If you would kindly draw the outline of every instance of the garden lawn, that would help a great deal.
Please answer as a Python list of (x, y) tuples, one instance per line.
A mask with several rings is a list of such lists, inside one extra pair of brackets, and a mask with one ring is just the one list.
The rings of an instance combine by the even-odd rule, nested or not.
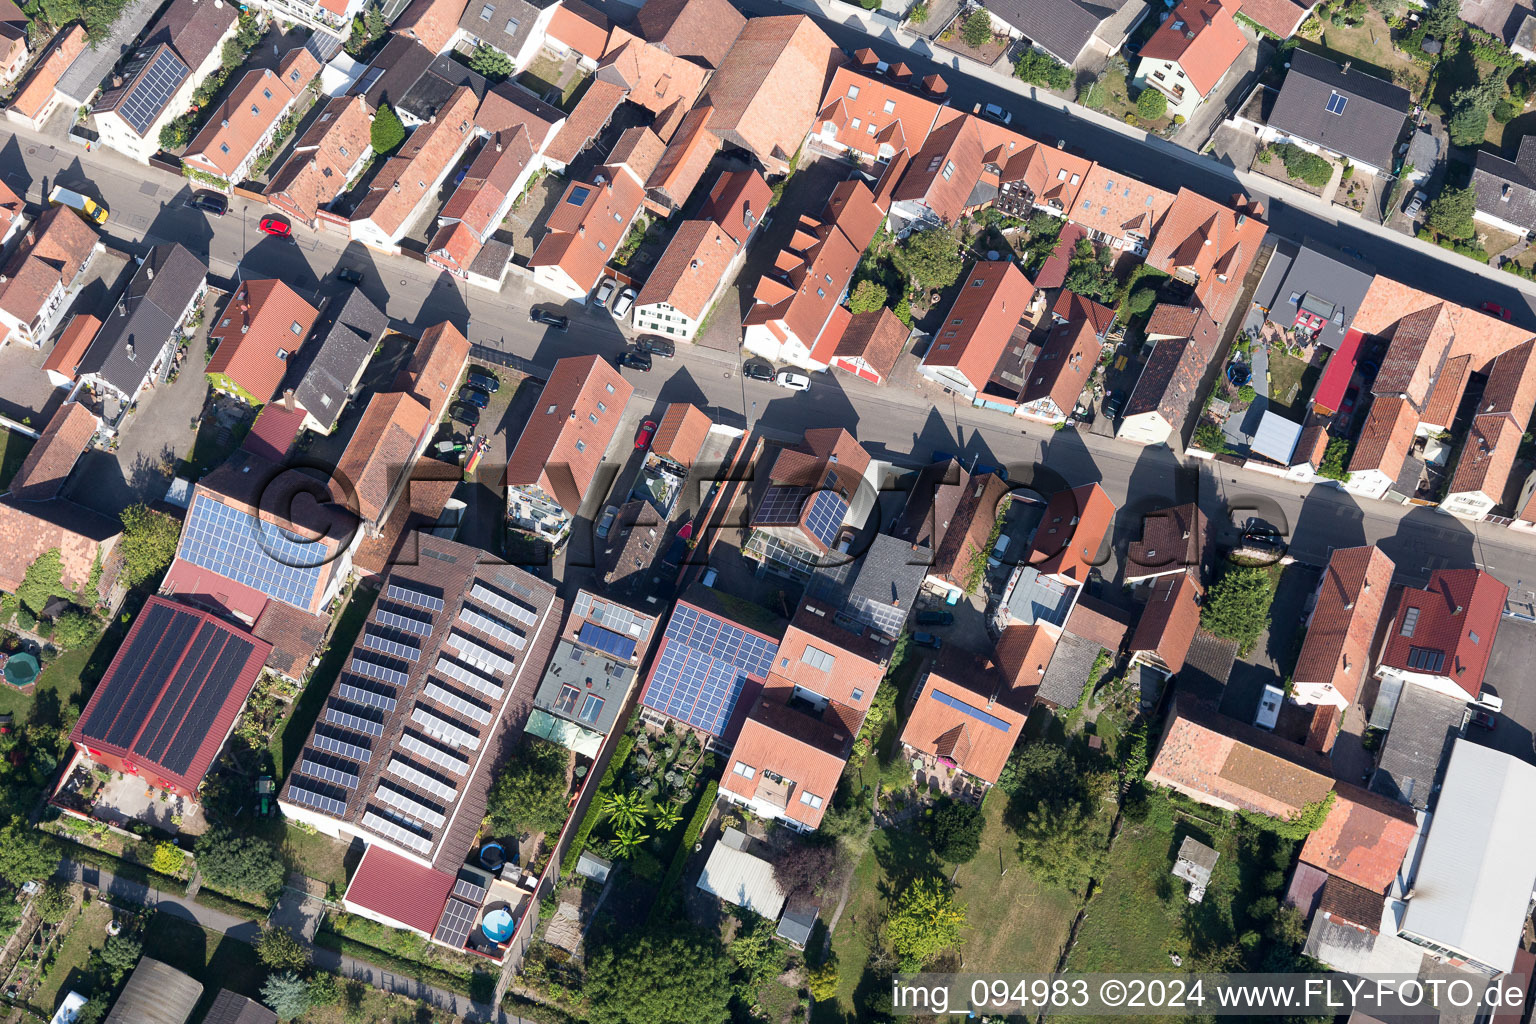
[(1391, 31), (1380, 13), (1374, 8), (1369, 8), (1361, 25), (1352, 27), (1323, 24), (1322, 44), (1336, 55), (1343, 55), (1374, 66), (1374, 70), (1387, 72), (1382, 77), (1389, 78), (1410, 91), (1415, 99), (1420, 98), (1428, 80), (1428, 68), (1415, 62), (1391, 44)]
[(162, 912), (155, 912), (141, 937), (144, 955), (160, 960), (200, 981), (205, 989), (197, 1010), (192, 1019), (201, 1020), (222, 987), (260, 1001), (260, 988), (269, 973), (250, 944)]
[(280, 817), (256, 818), (249, 827), (250, 833), (278, 845), (289, 869), (331, 886), (337, 895), (345, 890), (348, 877), (347, 855), (350, 848), (348, 843), (317, 833), (307, 832), (290, 824)]
[(1295, 357), (1272, 350), (1269, 357), (1269, 385), (1270, 397), (1278, 403), (1289, 405), (1291, 400), (1291, 390), (1300, 385), (1308, 365)]
[(280, 783), (300, 751), (344, 664), (377, 596), (377, 590), (358, 587), (341, 613), (324, 655), (295, 701), (289, 714), (275, 729), (269, 745), (274, 764), (274, 778)]
[(1104, 114), (1117, 120), (1124, 121), (1127, 115), (1137, 115), (1136, 125), (1151, 131), (1160, 130), (1171, 123), (1171, 116), (1166, 116), (1153, 120), (1142, 119), (1137, 112), (1137, 104), (1131, 94), (1126, 75), (1109, 66), (1099, 77), (1098, 81), (1106, 91), (1106, 100), (1100, 111)]
[(73, 988), (84, 988), (87, 966), (93, 953), (103, 947), (107, 938), (105, 929), (113, 916), (112, 907), (99, 900), (93, 900), (70, 926), (59, 946), (52, 965), (29, 1001), (46, 1016), (51, 1016), (56, 1010), (59, 999)]
[(34, 444), (34, 440), (22, 433), (0, 428), (0, 490), (6, 489)]

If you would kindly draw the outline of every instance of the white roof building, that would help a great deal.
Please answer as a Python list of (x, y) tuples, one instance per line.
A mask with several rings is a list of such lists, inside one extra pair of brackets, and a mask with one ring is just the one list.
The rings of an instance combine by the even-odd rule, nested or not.
[(753, 911), (770, 921), (778, 918), (786, 898), (775, 880), (772, 863), (747, 851), (753, 840), (738, 829), (727, 827), (714, 847), (697, 883), (698, 887), (725, 901)]
[(1438, 954), (1476, 962), (1495, 972), (1510, 972), (1536, 883), (1536, 817), (1529, 813), (1530, 794), (1536, 791), (1536, 767), (1505, 753), (1459, 738), (1455, 743), (1400, 930), (1401, 937)]

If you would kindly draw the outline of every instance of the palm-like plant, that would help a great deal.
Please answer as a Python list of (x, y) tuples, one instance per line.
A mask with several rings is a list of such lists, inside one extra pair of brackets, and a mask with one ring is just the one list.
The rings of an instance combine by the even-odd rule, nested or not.
[(682, 807), (675, 801), (671, 801), (657, 809), (655, 823), (658, 828), (670, 830), (682, 821)]
[(640, 833), (637, 828), (631, 826), (618, 829), (609, 845), (611, 855), (616, 859), (622, 860), (627, 859), (650, 837), (646, 834)]
[(626, 791), (614, 791), (606, 797), (603, 806), (603, 813), (612, 823), (616, 831), (634, 830), (644, 823), (646, 812), (642, 796), (636, 792)]

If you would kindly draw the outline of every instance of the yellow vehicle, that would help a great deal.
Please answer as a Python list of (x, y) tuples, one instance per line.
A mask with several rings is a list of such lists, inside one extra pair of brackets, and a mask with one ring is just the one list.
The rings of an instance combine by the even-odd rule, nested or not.
[(108, 210), (96, 201), (80, 193), (56, 185), (49, 196), (50, 202), (60, 205), (65, 205), (75, 209), (89, 220), (98, 225), (105, 224), (109, 216)]

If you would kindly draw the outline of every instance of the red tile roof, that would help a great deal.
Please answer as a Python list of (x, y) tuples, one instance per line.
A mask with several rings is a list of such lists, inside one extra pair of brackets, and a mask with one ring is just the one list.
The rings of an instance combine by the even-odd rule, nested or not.
[(1378, 470), (1390, 479), (1395, 479), (1409, 450), (1419, 423), (1418, 416), (1408, 398), (1394, 396), (1377, 396), (1373, 401), (1351, 457), (1349, 472)]
[(1153, 582), (1148, 600), (1143, 609), (1130, 643), (1131, 652), (1151, 655), (1173, 674), (1181, 671), (1199, 625), (1200, 614), (1197, 600), (1200, 586), (1188, 572), (1160, 577)]
[(962, 286), (922, 360), (923, 366), (951, 368), (975, 389), (983, 386), (1025, 314), (1036, 289), (1014, 263), (977, 261), (962, 276)]
[(696, 406), (688, 403), (672, 403), (667, 408), (660, 421), (650, 449), (657, 454), (668, 458), (687, 469), (691, 469), (700, 454), (709, 434), (712, 423), (707, 414)]
[(58, 496), (75, 464), (93, 437), (99, 425), (99, 420), (84, 403), (68, 402), (58, 408), (25, 458), (10, 483), (10, 493), (13, 499), (24, 501), (44, 501)]
[(42, 366), (43, 371), (53, 370), (74, 381), (79, 363), (100, 329), (102, 323), (97, 317), (87, 314), (75, 313)]
[[(890, 649), (873, 643), (867, 636), (850, 633), (834, 621), (835, 609), (821, 601), (807, 599), (798, 610), (779, 645), (777, 657), (770, 670), (769, 686), (777, 680), (787, 685), (797, 685), (857, 712), (860, 718), (869, 709), (876, 690), (886, 670)], [(836, 659), (830, 668), (824, 669), (804, 656), (812, 648)]]
[(1356, 368), (1358, 352), (1363, 336), (1359, 331), (1351, 329), (1346, 333), (1343, 341), (1329, 359), (1312, 400), (1313, 407), (1330, 413), (1337, 412)]
[(1083, 595), (1078, 600), (1068, 618), (1064, 628), (1066, 632), (1096, 643), (1112, 652), (1118, 652), (1124, 644), (1131, 630), (1130, 613), (1120, 608), (1100, 601), (1088, 595)]
[(955, 119), (931, 132), (912, 158), (893, 194), (893, 200), (927, 207), (941, 222), (953, 224), (966, 211), (969, 198), (981, 174), (984, 150), (976, 119), (967, 116)]
[(461, 85), (435, 115), (436, 120), (417, 126), (397, 153), (388, 160), (370, 183), (369, 191), (352, 214), (352, 221), (370, 221), (386, 234), (394, 234), (408, 227), (407, 221), (422, 201), (426, 200), (439, 177), (462, 153), (473, 137), (474, 119), (478, 105), (474, 91)]
[(665, 214), (669, 214), (685, 204), (706, 171), (720, 145), (719, 139), (707, 128), (712, 112), (709, 107), (695, 108), (687, 114), (645, 182), (649, 200)]
[(596, 285), (609, 258), (616, 252), (639, 208), (644, 189), (629, 175), (621, 174), (601, 184), (572, 181), (546, 221), (547, 232), (538, 244), (530, 260), (530, 267), (559, 266), (576, 286), (588, 291)]
[(642, 308), (658, 303), (664, 303), (683, 313), (694, 321), (701, 321), (707, 311), (710, 300), (739, 251), (737, 244), (714, 222), (706, 220), (688, 220), (680, 225), (635, 299), (635, 307)]
[(418, 444), (434, 422), (427, 407), (412, 394), (397, 392), (380, 392), (372, 396), (338, 464), (336, 478), (350, 494), (339, 495), (340, 500), (347, 501), (364, 520), (376, 524), (383, 519), (398, 486), (407, 475)]
[(301, 429), (306, 415), (302, 409), (295, 408), (291, 411), (279, 401), (263, 407), (241, 446), (243, 450), (250, 451), (262, 458), (275, 463), (281, 463)]
[(77, 23), (59, 32), (49, 44), (44, 56), (34, 63), (33, 69), (10, 103), (10, 108), (28, 119), (34, 119), (52, 99), (58, 81), (74, 61), (86, 48), (88, 41), (87, 33), (83, 26)]
[(1447, 496), (1461, 494), (1482, 494), (1496, 504), (1500, 503), (1507, 487), (1522, 437), (1522, 429), (1507, 413), (1475, 416), (1462, 448), (1453, 476), (1447, 488)]
[(664, 46), (648, 42), (616, 25), (610, 32), (608, 49), (596, 74), (599, 82), (620, 84), (628, 89), (627, 99), (656, 115), (654, 126), (656, 134), (665, 142), (669, 141), (689, 109), (694, 106), (709, 75), (707, 68), (669, 52)]
[[(834, 72), (815, 121), (815, 131), (824, 134), (824, 125), (834, 125), (836, 141), (865, 156), (878, 157), (882, 142), (914, 152), (921, 148), (944, 108), (931, 98), (900, 86), (870, 69), (844, 65)], [(872, 124), (877, 130), (872, 134), (867, 130)]]
[(105, 562), (122, 530), (117, 519), (108, 519), (64, 499), (47, 502), (18, 502), (5, 498), (0, 500), (0, 589), (13, 593), (22, 582), (29, 567), (38, 557), (56, 548), (61, 554), (63, 583), (70, 589), (86, 591), (93, 568), (99, 556)]
[[(1065, 213), (1071, 209), (1093, 164), (1090, 160), (1034, 140), (1024, 139), (999, 167), (999, 183), (1022, 182), (1033, 196), (1035, 202)], [(1082, 230), (1069, 227), (1063, 231), (1067, 254), (1082, 235)], [(1037, 282), (1040, 287), (1059, 287), (1061, 282), (1050, 285)]]
[(905, 324), (886, 306), (880, 310), (852, 315), (832, 353), (834, 359), (856, 360), (883, 378), (888, 377), (905, 347), (911, 333)]
[(1101, 338), (1108, 332), (1115, 318), (1115, 311), (1091, 298), (1063, 289), (1052, 308), (1053, 316), (1069, 323), (1087, 321), (1092, 327), (1095, 334)]
[(1271, 31), (1280, 39), (1286, 39), (1296, 31), (1310, 7), (1301, 5), (1293, 0), (1241, 0), (1239, 12)]
[(990, 784), (997, 781), (1023, 729), (1028, 714), (1015, 709), (1023, 699), (1004, 701), (995, 697), (1003, 687), (1002, 674), (995, 669), (982, 670), (980, 665), (956, 665), (929, 672), (901, 734), (902, 744), (934, 757)]
[(1124, 173), (1113, 171), (1103, 165), (1095, 164), (1085, 177), (1074, 206), (1065, 213), (1070, 220), (1086, 228), (1101, 232), (1109, 238), (1121, 238), (1133, 235), (1150, 240), (1176, 197)]
[(1063, 286), (1076, 244), (1087, 236), (1087, 230), (1082, 226), (1069, 222), (1062, 229), (1056, 244), (1051, 253), (1037, 274), (1035, 281), (1037, 288), (1046, 290)]
[[(1425, 589), (1405, 588), (1380, 661), (1380, 666), (1447, 678), (1475, 699), (1479, 694), (1509, 589), (1490, 574), (1473, 569), (1435, 570)], [(1440, 665), (1425, 664), (1422, 651), (1441, 655)]]
[(1191, 570), (1199, 581), (1208, 555), (1208, 521), (1195, 503), (1148, 511), (1142, 518), (1141, 537), (1129, 544), (1126, 554), (1125, 574), (1127, 581), (1148, 576)]
[(408, 391), (430, 408), (430, 421), (434, 423), (440, 419), (455, 395), (454, 389), (468, 361), (472, 346), (460, 331), (448, 320), (425, 329), (417, 344), (410, 362), (401, 372), (394, 385), (396, 390)]
[(518, 179), (535, 155), (526, 128), (520, 125), (509, 131), (497, 133), (486, 141), (438, 216), (439, 226), (428, 245), (428, 260), (451, 271), (467, 271), (500, 222), (500, 216)]
[(245, 280), (226, 304), (219, 319), (211, 325), (207, 334), (218, 346), (207, 366), (207, 374), (224, 376), (251, 396), (256, 403), (266, 403), (274, 396), (295, 354), (299, 351), (319, 315), (318, 311), (281, 280)]
[(99, 241), (96, 231), (82, 216), (69, 207), (55, 205), (42, 214), (23, 234), (17, 248), (0, 273), (0, 308), (23, 323), (30, 323), (37, 318), (53, 289), (73, 281)]
[(711, 220), (718, 224), (740, 245), (745, 243), (748, 237), (760, 224), (772, 201), (772, 190), (756, 170), (735, 170), (722, 172), (711, 187), (709, 197), (699, 214), (701, 218)]
[(1396, 565), (1376, 546), (1334, 549), (1319, 588), (1317, 600), (1293, 674), (1296, 684), (1327, 684), (1353, 705), (1359, 694), (1361, 681), (1370, 673), (1373, 642), (1390, 588)]
[(343, 902), (423, 933), (432, 934), (440, 919), (455, 881), (454, 875), (432, 869), (377, 845), (369, 844), (348, 885)]
[(185, 152), (183, 159), (197, 169), (226, 178), (232, 176), (320, 72), (320, 64), (307, 48), (298, 47), (285, 54), (277, 69), (254, 70), (246, 73), (222, 102), (211, 112), (205, 125)]
[[(836, 789), (863, 714), (833, 702), (817, 717), (787, 704), (795, 689), (791, 684), (777, 685), (772, 675), (743, 723), (730, 755), (731, 769), (722, 776), (721, 788), (748, 799), (783, 800), (783, 815), (814, 830), (820, 823)], [(733, 770), (738, 762), (755, 770), (751, 779)], [(817, 799), (806, 803), (802, 795)]]
[[(559, 359), (539, 397), (537, 406), (509, 459), (506, 474), (507, 486), (536, 486), (574, 516), (591, 485), (604, 454), (622, 418), (625, 406), (634, 389), (601, 355)], [(600, 401), (607, 407), (600, 414), (596, 407)]]
[(557, 164), (569, 164), (602, 130), (629, 91), (624, 85), (595, 78), (545, 150), (545, 155)]
[(416, 39), (424, 45), (435, 55), (444, 50), (457, 31), (459, 19), (465, 8), (466, 0), (413, 0), (390, 27), (394, 33)]
[(1057, 492), (1049, 501), (1037, 528), (1027, 563), (1044, 575), (1066, 577), (1080, 584), (1086, 581), (1090, 569), (1097, 564), (1099, 551), (1114, 518), (1115, 506), (1101, 487), (1095, 483)]
[[(1246, 276), (1262, 244), (1267, 229), (1262, 206), (1241, 195), (1232, 196), (1231, 205), (1223, 205), (1189, 189), (1181, 188), (1170, 206), (1149, 248), (1147, 264), (1170, 274), (1195, 275), (1195, 298), (1218, 324), (1225, 324), (1232, 314)], [(1198, 0), (1207, 7), (1215, 0)], [(1179, 16), (1176, 10), (1170, 22)], [(1230, 25), (1230, 15), (1224, 15)]]
[(601, 59), (606, 49), (611, 24), (606, 16), (579, 0), (565, 0), (557, 6), (550, 20), (546, 34), (578, 53), (593, 60)]
[(1385, 894), (1395, 879), (1417, 829), (1414, 812), (1410, 806), (1340, 781), (1335, 788), (1335, 801), (1323, 825), (1309, 835), (1300, 854), (1300, 861), (1376, 893)]
[(748, 20), (726, 0), (650, 0), (637, 11), (635, 21), (641, 35), (650, 42), (661, 46), (676, 56), (694, 61), (708, 68), (718, 68)]
[(1048, 399), (1059, 416), (1070, 416), (1098, 361), (1101, 345), (1090, 320), (1079, 320), (1074, 322), (1060, 323), (1051, 328), (1039, 353), (1027, 371), (1026, 384), (1017, 401), (1020, 406)]
[(1006, 702), (1014, 709), (1026, 713), (1032, 705), (1042, 679), (1055, 651), (1056, 640), (1042, 624), (1008, 626), (1001, 632), (994, 649), (994, 660), (1009, 685), (1005, 693)]
[(1207, 96), (1245, 48), (1247, 41), (1222, 0), (1183, 0), (1145, 43), (1140, 58), (1177, 62), (1201, 96)]
[(290, 156), (272, 176), (266, 192), (270, 204), (295, 216), (307, 223), (314, 221), (320, 207), (332, 201), (346, 189), (348, 175), (370, 146), (372, 110), (361, 96), (341, 96), (327, 102), (319, 117), (298, 141)]

